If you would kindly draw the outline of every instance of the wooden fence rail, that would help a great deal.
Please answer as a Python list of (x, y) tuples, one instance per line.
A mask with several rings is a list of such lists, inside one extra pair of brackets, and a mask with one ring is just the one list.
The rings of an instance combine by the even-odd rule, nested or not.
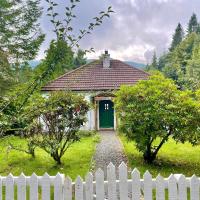
[(159, 175), (155, 178), (147, 171), (146, 171), (141, 179), (140, 172), (136, 169), (134, 169), (131, 174), (129, 179), (127, 167), (123, 162), (118, 168), (119, 180), (116, 180), (116, 172), (115, 167), (111, 162), (107, 168), (107, 180), (104, 180), (104, 173), (101, 169), (97, 170), (95, 174), (88, 173), (85, 178), (85, 182), (79, 175), (73, 183), (70, 178), (58, 173), (56, 176), (50, 176), (46, 173), (42, 176), (37, 176), (36, 174), (32, 174), (32, 176), (26, 176), (22, 173), (18, 178), (10, 174), (6, 177), (0, 177), (0, 200), (15, 200), (13, 199), (22, 200), (51, 200), (49, 199), (62, 200), (104, 200), (106, 199), (111, 200), (138, 200), (142, 199), (147, 200), (163, 200), (167, 199), (172, 200), (200, 200), (200, 179), (194, 175), (191, 177), (186, 177), (181, 174), (171, 174), (167, 179)]

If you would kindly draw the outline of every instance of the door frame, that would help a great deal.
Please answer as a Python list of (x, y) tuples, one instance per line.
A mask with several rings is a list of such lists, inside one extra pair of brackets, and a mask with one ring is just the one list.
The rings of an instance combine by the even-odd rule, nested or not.
[[(112, 126), (109, 127), (98, 127), (102, 130), (103, 129), (109, 129), (113, 130), (114, 129), (114, 104), (113, 101), (109, 100), (102, 100), (100, 101), (99, 102), (99, 126), (100, 126), (101, 120), (103, 119), (101, 115), (100, 117), (100, 112), (101, 114), (100, 109), (100, 104), (104, 102), (108, 102), (106, 103), (111, 104), (113, 105), (112, 107), (112, 111), (109, 113), (112, 114), (112, 118), (111, 115), (109, 115), (110, 119), (110, 123), (112, 123)], [(103, 112), (105, 112), (104, 109), (103, 107)]]
[(96, 100), (96, 110), (95, 108), (96, 112), (96, 121), (95, 119), (96, 123), (96, 129), (99, 130), (116, 130), (117, 126), (117, 121), (115, 109), (113, 107), (114, 117), (114, 127), (112, 128), (100, 128), (100, 124), (99, 121), (100, 123), (99, 110), (99, 102), (102, 100), (109, 100), (113, 102), (114, 103), (112, 100), (112, 97), (101, 97), (101, 99)]

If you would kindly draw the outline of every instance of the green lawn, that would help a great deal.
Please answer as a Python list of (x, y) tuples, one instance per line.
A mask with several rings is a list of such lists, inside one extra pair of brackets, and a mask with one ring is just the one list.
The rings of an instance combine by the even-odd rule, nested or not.
[(158, 173), (166, 177), (170, 175), (172, 173), (182, 173), (187, 176), (191, 176), (194, 174), (200, 176), (200, 146), (193, 147), (191, 144), (187, 143), (183, 144), (179, 143), (175, 143), (175, 141), (171, 139), (165, 144), (163, 146), (159, 152), (158, 157), (155, 163), (151, 165), (144, 163), (142, 156), (142, 155), (136, 148), (134, 144), (134, 142), (127, 141), (126, 137), (121, 135), (119, 136), (124, 146), (124, 149), (129, 161), (129, 167), (133, 169), (135, 167), (139, 169), (142, 175), (147, 169), (148, 169), (153, 176), (153, 177), (157, 177)]
[(5, 139), (0, 139), (0, 175), (8, 175), (10, 172), (15, 175), (19, 175), (22, 171), (26, 175), (31, 175), (34, 171), (38, 175), (42, 175), (47, 171), (50, 175), (54, 175), (58, 172), (68, 175), (73, 179), (78, 175), (84, 176), (90, 169), (92, 164), (92, 157), (94, 153), (96, 144), (99, 139), (98, 135), (87, 137), (82, 138), (80, 142), (76, 142), (69, 148), (65, 154), (62, 159), (63, 165), (59, 167), (55, 165), (54, 161), (47, 153), (40, 149), (36, 149), (36, 158), (34, 159), (29, 155), (25, 153), (13, 150), (9, 152), (8, 147), (9, 141), (16, 145), (20, 145), (25, 146), (27, 141), (18, 137), (13, 136)]

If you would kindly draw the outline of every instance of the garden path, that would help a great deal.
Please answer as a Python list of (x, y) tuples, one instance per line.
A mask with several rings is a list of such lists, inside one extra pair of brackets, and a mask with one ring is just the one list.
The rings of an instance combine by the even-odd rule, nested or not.
[[(97, 144), (96, 148), (96, 152), (94, 156), (95, 166), (94, 172), (95, 171), (99, 168), (101, 168), (104, 172), (106, 178), (106, 174), (107, 166), (111, 161), (115, 166), (117, 169), (118, 167), (122, 161), (126, 163), (127, 163), (127, 157), (125, 156), (123, 146), (121, 142), (116, 133), (117, 132), (111, 131), (101, 131), (99, 132), (101, 139), (100, 143)], [(118, 171), (117, 173), (117, 178), (118, 176)]]

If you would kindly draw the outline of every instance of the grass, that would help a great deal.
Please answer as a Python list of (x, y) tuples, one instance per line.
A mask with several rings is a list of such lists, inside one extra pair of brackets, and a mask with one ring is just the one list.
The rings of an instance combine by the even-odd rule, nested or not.
[(158, 156), (154, 164), (148, 164), (143, 161), (143, 159), (142, 155), (136, 148), (134, 142), (128, 141), (126, 137), (121, 135), (119, 136), (124, 146), (124, 151), (128, 158), (129, 166), (132, 169), (136, 167), (141, 173), (142, 174), (147, 170), (149, 170), (151, 174), (155, 177), (160, 173), (162, 176), (166, 177), (170, 175), (172, 173), (182, 173), (186, 176), (193, 176), (191, 175), (195, 174), (200, 177), (200, 146), (195, 146), (194, 148), (191, 144), (187, 143), (183, 144), (179, 143), (177, 143), (172, 139), (171, 139), (165, 144), (163, 146), (160, 150), (158, 154)]
[(26, 143), (25, 139), (22, 139), (18, 137), (14, 136), (0, 140), (0, 175), (7, 175), (11, 172), (12, 174), (18, 176), (22, 171), (26, 175), (31, 175), (34, 171), (38, 175), (43, 175), (46, 171), (51, 175), (55, 175), (59, 172), (71, 177), (73, 179), (75, 179), (77, 175), (81, 175), (83, 177), (90, 170), (92, 157), (94, 153), (96, 144), (99, 139), (98, 135), (92, 136), (82, 138), (80, 142), (75, 143), (70, 147), (62, 158), (63, 166), (56, 166), (55, 162), (47, 153), (40, 149), (36, 149), (36, 159), (33, 158), (29, 155), (25, 153), (14, 150), (9, 151), (8, 148), (9, 142), (11, 142), (15, 145), (19, 145), (22, 147), (26, 147)]

